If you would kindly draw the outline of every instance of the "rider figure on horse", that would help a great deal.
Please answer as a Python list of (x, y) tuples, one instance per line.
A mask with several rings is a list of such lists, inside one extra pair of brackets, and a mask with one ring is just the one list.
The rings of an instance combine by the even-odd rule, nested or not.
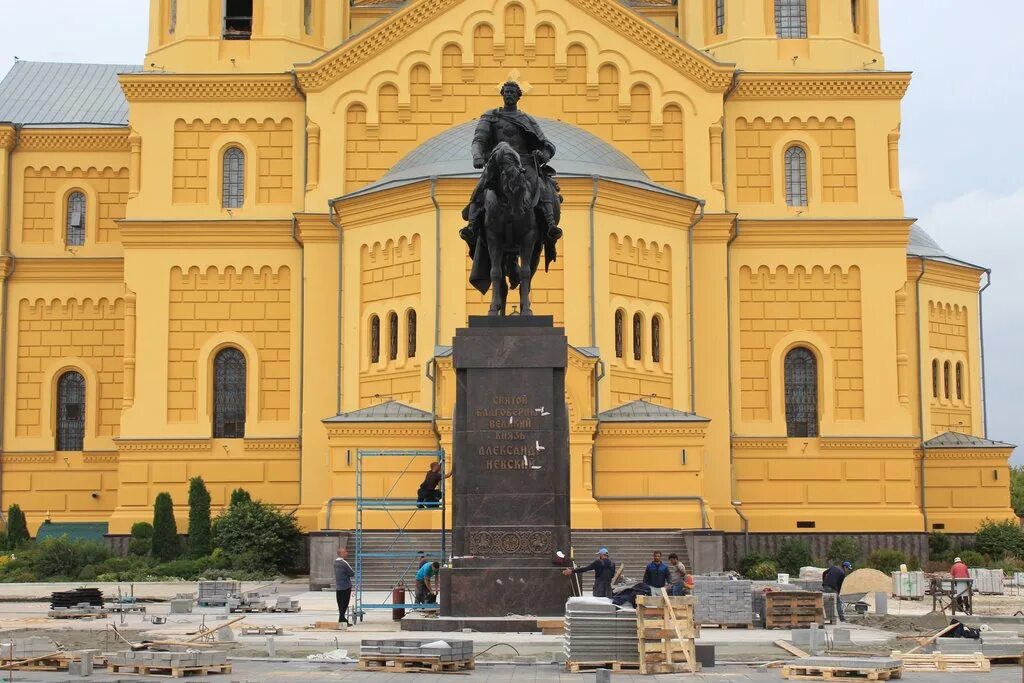
[[(495, 146), (502, 141), (507, 142), (520, 156), (525, 172), (530, 180), (539, 179), (538, 217), (543, 218), (544, 233), (546, 241), (555, 242), (563, 233), (557, 224), (555, 202), (560, 201), (557, 184), (553, 177), (555, 170), (545, 165), (555, 154), (555, 145), (547, 140), (535, 119), (517, 108), (517, 104), (522, 95), (522, 89), (516, 81), (508, 81), (500, 88), (504, 106), (486, 112), (481, 116), (474, 135), (471, 147), (474, 168), (482, 169)], [(462, 213), (468, 223), (460, 232), (460, 236), (468, 243), (472, 253), (480, 233), (478, 225), (482, 222), (484, 210), (484, 198), (488, 180), (485, 172), (474, 190), (469, 203)]]

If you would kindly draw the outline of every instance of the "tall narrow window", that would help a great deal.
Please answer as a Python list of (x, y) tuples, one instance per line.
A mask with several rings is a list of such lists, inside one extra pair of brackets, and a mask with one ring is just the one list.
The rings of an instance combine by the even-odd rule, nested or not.
[(244, 205), (245, 185), (245, 157), (243, 151), (237, 147), (232, 147), (225, 151), (223, 161), (223, 185), (222, 190), (223, 198), (222, 202), (224, 208), (240, 208)]
[(75, 371), (69, 371), (61, 375), (57, 384), (57, 418), (56, 451), (83, 451), (85, 414), (85, 382), (83, 376)]
[(614, 322), (614, 332), (615, 354), (615, 358), (623, 358), (624, 352), (624, 311), (620, 309), (615, 311)]
[(388, 317), (388, 331), (389, 337), (388, 356), (390, 360), (396, 360), (398, 356), (398, 342), (399, 338), (398, 329), (398, 316), (396, 312), (391, 312)]
[(246, 360), (240, 349), (229, 347), (219, 351), (214, 360), (214, 385), (213, 389), (214, 421), (213, 438), (243, 438), (245, 434), (246, 408)]
[(313, 0), (304, 0), (304, 27), (306, 35), (313, 35)]
[(859, 0), (851, 0), (851, 18), (853, 33), (860, 33), (860, 4)]
[(932, 392), (933, 398), (938, 398), (939, 394), (939, 364), (938, 360), (932, 360)]
[(807, 206), (808, 200), (806, 151), (800, 145), (793, 145), (785, 150), (785, 168), (786, 202), (788, 206)]
[(633, 317), (633, 354), (634, 360), (638, 361), (642, 359), (643, 341), (643, 327), (641, 313), (635, 313)]
[(720, 35), (724, 33), (725, 21), (725, 0), (715, 0), (715, 31), (716, 35)]
[(808, 348), (796, 347), (786, 355), (784, 362), (784, 372), (787, 437), (818, 437), (817, 381), (816, 358)]
[(407, 314), (407, 357), (414, 358), (416, 354), (417, 340), (417, 315), (415, 310), (409, 310)]
[(944, 387), (943, 391), (945, 399), (950, 399), (951, 393), (951, 365), (949, 361), (944, 361), (943, 372)]
[(955, 369), (956, 397), (959, 402), (963, 400), (963, 362), (957, 362)]
[(380, 320), (376, 314), (370, 317), (369, 326), (369, 331), (370, 363), (378, 363), (380, 359), (380, 343), (381, 339)]
[(800, 39), (807, 38), (807, 15), (806, 0), (775, 0), (775, 19), (777, 35), (780, 38), (793, 38)]
[(85, 242), (86, 200), (85, 194), (79, 191), (75, 191), (68, 196), (66, 218), (66, 246), (83, 246)]
[(652, 318), (651, 327), (651, 349), (653, 362), (658, 363), (661, 361), (661, 317), (657, 315)]
[(225, 0), (225, 12), (223, 28), (223, 38), (227, 40), (248, 40), (252, 37), (253, 19), (253, 0)]

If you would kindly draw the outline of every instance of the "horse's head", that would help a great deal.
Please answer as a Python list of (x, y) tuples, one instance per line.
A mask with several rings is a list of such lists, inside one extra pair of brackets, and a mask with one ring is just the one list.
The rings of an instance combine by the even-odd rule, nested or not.
[(531, 199), (525, 171), (520, 156), (516, 150), (506, 142), (502, 141), (497, 144), (491, 153), (487, 165), (489, 170), (498, 172), (501, 179), (501, 187), (506, 199), (518, 214), (531, 209)]

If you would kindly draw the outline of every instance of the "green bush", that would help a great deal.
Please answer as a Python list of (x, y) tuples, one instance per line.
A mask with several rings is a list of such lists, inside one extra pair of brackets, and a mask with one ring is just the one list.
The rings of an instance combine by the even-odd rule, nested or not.
[(841, 536), (833, 539), (829, 547), (826, 560), (840, 564), (846, 560), (857, 566), (861, 556), (861, 547), (859, 539), (848, 536)]
[(248, 502), (242, 501), (232, 505), (219, 516), (215, 525), (215, 542), (231, 560), (232, 567), (265, 572), (276, 570), (285, 572), (293, 568), (301, 547), (301, 531), (295, 519), (262, 502)]
[(129, 555), (141, 557), (148, 556), (151, 550), (151, 539), (145, 538), (133, 538), (129, 541), (128, 550)]
[(211, 498), (202, 477), (194, 477), (190, 481), (188, 502), (189, 506), (188, 545), (189, 556), (193, 558), (200, 558), (209, 555), (212, 549), (211, 512)]
[(169, 578), (175, 578), (185, 580), (197, 580), (209, 567), (209, 561), (206, 557), (196, 559), (180, 559), (165, 563), (159, 564), (152, 568), (152, 573), (157, 576)]
[(18, 504), (13, 504), (8, 508), (7, 527), (7, 534), (9, 547), (14, 548), (20, 547), (28, 543), (30, 539), (25, 516), (23, 512)]
[(163, 562), (167, 562), (175, 559), (180, 555), (181, 545), (173, 512), (173, 502), (169, 493), (163, 492), (156, 497), (154, 506), (153, 537), (151, 543), (151, 553), (154, 558)]
[(898, 571), (901, 564), (908, 564), (908, 559), (905, 553), (899, 550), (891, 549), (880, 549), (871, 553), (868, 557), (866, 563), (868, 567), (875, 569), (887, 575), (894, 571)]
[(779, 571), (787, 573), (793, 576), (798, 576), (802, 567), (813, 565), (813, 559), (808, 545), (803, 541), (792, 539), (783, 543), (779, 548), (775, 555), (774, 559), (778, 567)]
[(246, 502), (252, 502), (251, 496), (244, 488), (239, 488), (232, 491), (230, 498), (229, 506), (234, 506), (239, 503)]
[(1003, 570), (1004, 574), (1009, 578), (1015, 573), (1020, 572), (1024, 572), (1024, 559), (1008, 556), (1003, 558), (1003, 560), (998, 563), (998, 567)]
[(995, 559), (1000, 559), (1006, 555), (1024, 556), (1024, 530), (1016, 520), (1003, 520), (997, 521), (986, 519), (979, 526), (975, 536), (975, 549), (979, 552)]
[(769, 560), (765, 560), (754, 565), (743, 575), (750, 580), (773, 580), (777, 579), (778, 571), (778, 567), (774, 561)]
[(916, 555), (910, 555), (908, 563), (908, 571), (920, 571), (922, 568), (920, 561)]
[(929, 560), (936, 561), (945, 561), (950, 559), (952, 550), (952, 541), (948, 536), (941, 532), (936, 531), (929, 534), (928, 540), (929, 548)]
[(737, 571), (743, 576), (748, 577), (751, 570), (754, 566), (770, 561), (774, 561), (771, 556), (760, 552), (755, 551), (741, 557), (737, 563)]
[(135, 539), (152, 539), (154, 534), (154, 526), (148, 522), (137, 522), (132, 525), (131, 532), (131, 536)]
[(61, 577), (72, 579), (78, 576), (84, 567), (98, 564), (110, 558), (109, 552), (103, 544), (91, 541), (70, 540), (67, 536), (47, 538), (37, 542), (33, 548), (26, 552), (26, 560), (34, 574), (43, 579), (51, 579)]
[(969, 549), (967, 550), (960, 551), (958, 555), (965, 564), (969, 567), (980, 568), (984, 568), (988, 562), (985, 556), (974, 550)]
[(80, 570), (76, 578), (81, 581), (95, 581), (98, 575), (95, 565), (87, 565)]

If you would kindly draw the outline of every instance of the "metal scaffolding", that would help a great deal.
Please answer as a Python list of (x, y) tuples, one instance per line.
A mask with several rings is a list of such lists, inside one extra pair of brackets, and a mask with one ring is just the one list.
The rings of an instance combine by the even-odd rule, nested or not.
[[(417, 515), (440, 513), (441, 521), (439, 532), (441, 552), (440, 562), (444, 564), (447, 560), (446, 536), (447, 524), (446, 501), (446, 459), (444, 450), (369, 450), (357, 449), (356, 455), (355, 542), (355, 577), (356, 587), (352, 608), (353, 624), (365, 618), (366, 609), (439, 609), (436, 603), (422, 604), (406, 601), (400, 604), (389, 602), (367, 602), (363, 583), (364, 560), (368, 558), (382, 558), (391, 560), (402, 570), (398, 580), (404, 584), (411, 573), (413, 580), (419, 565), (417, 552), (396, 549), (406, 535), (408, 526)], [(420, 502), (415, 498), (400, 498), (395, 496), (396, 489), (416, 461), (422, 458), (430, 458), (440, 463), (440, 502)], [(390, 488), (380, 497), (369, 497), (364, 494), (364, 462), (367, 458), (406, 458), (407, 462), (391, 484)], [(394, 525), (394, 537), (383, 551), (364, 552), (364, 515), (365, 511), (383, 511)], [(403, 523), (398, 520), (393, 512), (411, 511)]]

